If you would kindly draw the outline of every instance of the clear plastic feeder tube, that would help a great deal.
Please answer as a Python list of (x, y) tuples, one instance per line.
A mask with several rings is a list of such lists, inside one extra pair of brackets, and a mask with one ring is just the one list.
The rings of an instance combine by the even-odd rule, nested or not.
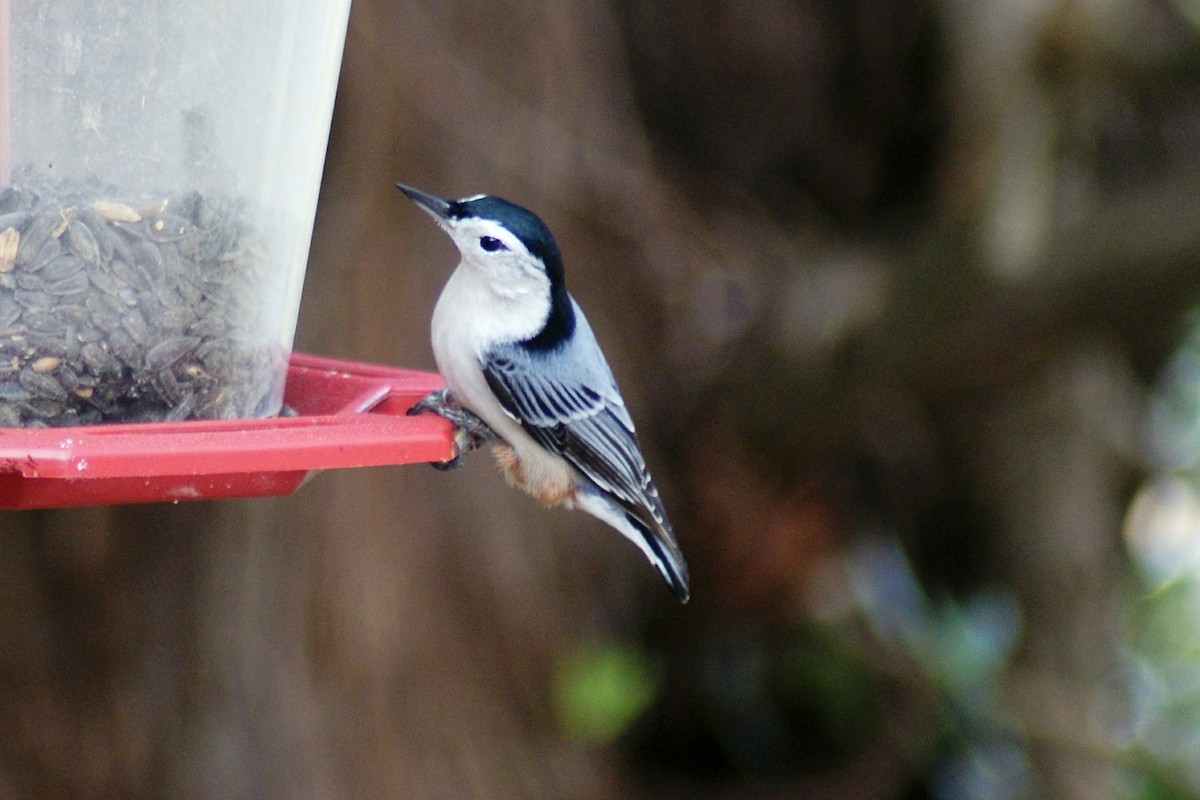
[(269, 416), (280, 409), (318, 193), (350, 0), (0, 0), (0, 426)]

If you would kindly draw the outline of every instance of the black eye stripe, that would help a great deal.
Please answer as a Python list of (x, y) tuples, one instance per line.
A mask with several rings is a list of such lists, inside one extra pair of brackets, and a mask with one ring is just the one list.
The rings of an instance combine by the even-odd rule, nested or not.
[(489, 236), (482, 236), (479, 241), (481, 248), (488, 252), (494, 252), (503, 249), (507, 249), (500, 240)]

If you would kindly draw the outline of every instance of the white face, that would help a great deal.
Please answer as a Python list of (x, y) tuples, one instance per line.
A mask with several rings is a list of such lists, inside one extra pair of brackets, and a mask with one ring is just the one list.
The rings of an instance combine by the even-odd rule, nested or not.
[(516, 236), (500, 225), (487, 220), (469, 218), (461, 220), (449, 220), (444, 226), (460, 251), (464, 267), (473, 271), (496, 296), (503, 298), (533, 297), (549, 301), (550, 282), (540, 259), (530, 253)]

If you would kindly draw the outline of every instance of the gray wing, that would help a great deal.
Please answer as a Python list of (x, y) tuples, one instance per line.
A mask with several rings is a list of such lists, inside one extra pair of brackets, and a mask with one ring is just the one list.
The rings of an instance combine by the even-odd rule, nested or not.
[(518, 419), (530, 436), (553, 453), (559, 454), (612, 498), (641, 525), (664, 534), (671, 549), (677, 550), (661, 500), (651, 479), (635, 435), (634, 427), (608, 366), (581, 311), (575, 305), (576, 330), (569, 343), (548, 351), (532, 350), (517, 344), (498, 345), (486, 352), (480, 362), (488, 384), (505, 409)]

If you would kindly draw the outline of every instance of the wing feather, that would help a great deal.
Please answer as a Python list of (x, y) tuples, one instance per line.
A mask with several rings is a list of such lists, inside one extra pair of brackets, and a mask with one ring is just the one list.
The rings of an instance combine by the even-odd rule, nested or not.
[(687, 566), (668, 523), (663, 504), (649, 473), (635, 435), (634, 427), (608, 366), (581, 311), (575, 306), (577, 324), (573, 338), (552, 349), (529, 348), (517, 343), (496, 345), (480, 356), (480, 365), (488, 384), (501, 405), (537, 443), (568, 461), (595, 488), (577, 501), (581, 507), (618, 528), (644, 551), (682, 602), (688, 598)]
[(671, 535), (665, 512), (642, 455), (633, 426), (610, 371), (585, 324), (568, 346), (572, 352), (527, 350), (519, 344), (504, 344), (491, 348), (480, 361), (489, 386), (502, 405), (539, 444), (561, 456), (644, 525)]

